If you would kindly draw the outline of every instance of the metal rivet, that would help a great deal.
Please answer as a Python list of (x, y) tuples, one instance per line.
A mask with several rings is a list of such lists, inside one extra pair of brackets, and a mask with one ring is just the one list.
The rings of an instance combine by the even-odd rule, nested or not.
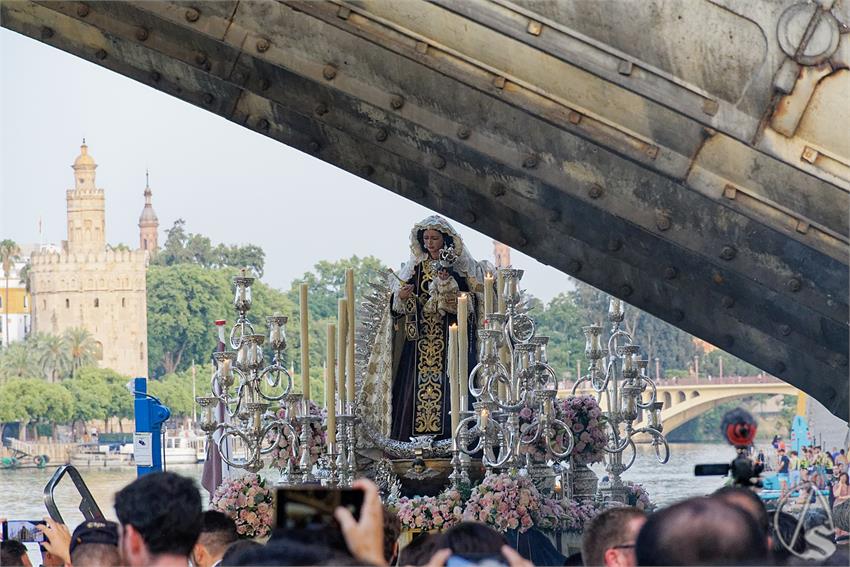
[(271, 82), (266, 78), (262, 78), (259, 82), (259, 88), (263, 91), (265, 91), (269, 89), (271, 85)]
[(200, 11), (195, 8), (188, 8), (185, 13), (185, 19), (189, 22), (194, 22), (198, 21), (200, 15)]
[(90, 13), (90, 9), (88, 5), (84, 3), (80, 3), (77, 7), (77, 8), (76, 12), (79, 17), (84, 18)]
[(203, 96), (203, 102), (207, 105), (211, 105), (214, 101), (215, 100), (214, 96), (210, 93), (205, 93)]
[(618, 73), (622, 75), (628, 76), (632, 74), (633, 68), (633, 62), (625, 60), (620, 60), (618, 63)]
[(54, 34), (54, 30), (51, 28), (46, 26), (41, 28), (41, 35), (42, 39), (47, 39), (52, 38)]
[(685, 312), (679, 309), (674, 309), (672, 315), (673, 320), (676, 322), (681, 322), (685, 317)]
[(161, 78), (161, 74), (157, 71), (151, 71), (149, 76), (150, 76), (151, 81), (155, 82), (159, 82)]
[(779, 331), (781, 335), (786, 336), (790, 335), (791, 331), (791, 327), (787, 324), (781, 324), (779, 327)]
[(556, 223), (560, 221), (562, 216), (560, 211), (552, 209), (547, 214), (547, 219), (549, 223)]
[(320, 103), (315, 107), (314, 111), (318, 116), (322, 116), (326, 114), (329, 110), (326, 104), (322, 103)]
[(724, 186), (723, 195), (725, 198), (734, 200), (737, 195), (737, 187), (731, 184), (727, 184)]
[(678, 274), (678, 270), (674, 267), (672, 266), (668, 266), (664, 271), (664, 278), (668, 280), (672, 280), (676, 278)]
[(362, 167), (361, 168), (361, 174), (366, 177), (368, 177), (374, 174), (375, 170), (373, 166), (367, 164)]
[(657, 146), (651, 145), (646, 148), (645, 152), (648, 157), (654, 161), (657, 157), (659, 152), (659, 148)]
[(105, 50), (101, 49), (95, 53), (95, 57), (100, 60), (103, 60), (107, 58), (107, 53)]
[(736, 248), (732, 246), (724, 246), (721, 250), (720, 254), (720, 258), (727, 261), (731, 260), (736, 257), (737, 252)]
[(522, 166), (527, 169), (532, 169), (537, 167), (539, 160), (537, 156), (533, 155), (529, 155), (523, 160)]
[(802, 287), (802, 281), (798, 278), (791, 278), (787, 283), (787, 288), (792, 292), (799, 292)]
[(567, 266), (567, 270), (570, 272), (576, 273), (580, 271), (582, 267), (582, 263), (579, 260), (573, 259), (568, 262)]
[(613, 238), (608, 241), (607, 246), (608, 250), (614, 252), (620, 250), (622, 247), (622, 241), (617, 238)]
[(270, 127), (270, 123), (267, 119), (263, 118), (263, 119), (258, 120), (256, 124), (258, 129), (263, 130), (268, 130)]
[(530, 20), (527, 26), (527, 32), (532, 35), (539, 36), (542, 31), (542, 23), (534, 20)]
[(460, 127), (457, 132), (457, 134), (458, 138), (463, 139), (465, 140), (469, 138), (471, 134), (471, 131), (466, 127)]
[(431, 158), (431, 164), (434, 168), (439, 169), (443, 169), (446, 165), (446, 160), (442, 156), (436, 155)]
[(620, 295), (623, 297), (627, 297), (631, 296), (633, 292), (633, 288), (629, 285), (628, 284), (624, 284), (624, 285), (620, 287)]
[(398, 110), (403, 107), (405, 102), (404, 98), (400, 95), (393, 95), (390, 100), (390, 104), (393, 109)]
[(720, 273), (716, 271), (712, 273), (712, 281), (717, 285), (723, 285), (725, 282), (725, 280), (721, 273)]
[(730, 296), (724, 296), (722, 299), (722, 305), (726, 308), (730, 308), (734, 306), (735, 302), (734, 298)]
[(388, 137), (388, 133), (386, 129), (382, 128), (381, 128), (376, 131), (375, 139), (380, 142), (386, 141)]
[(415, 49), (418, 53), (422, 54), (426, 54), (428, 50), (429, 46), (426, 42), (417, 41), (416, 44)]
[(351, 9), (345, 6), (340, 6), (338, 11), (337, 16), (342, 19), (348, 19), (351, 13)]
[(313, 153), (317, 152), (320, 148), (322, 146), (316, 141), (313, 141), (309, 142), (308, 147), (309, 151)]
[(506, 83), (506, 78), (502, 76), (499, 76), (495, 78), (494, 77), (493, 84), (497, 89), (502, 89), (505, 87)]
[(777, 361), (774, 366), (774, 373), (777, 374), (781, 374), (785, 372), (787, 368), (786, 364), (785, 363), (781, 361)]
[(801, 156), (801, 159), (809, 163), (815, 163), (819, 155), (818, 151), (810, 147), (806, 146)]
[(733, 346), (735, 341), (733, 336), (727, 334), (723, 336), (721, 340), (722, 346), (728, 348), (732, 346)]
[(256, 43), (256, 48), (258, 52), (263, 53), (269, 50), (271, 44), (269, 40), (265, 38), (260, 38)]
[(591, 199), (596, 199), (600, 198), (603, 194), (604, 190), (601, 185), (596, 184), (592, 184), (588, 191), (588, 194)]
[(496, 182), (492, 184), (490, 188), (491, 194), (495, 197), (500, 197), (506, 194), (506, 188), (504, 184)]
[(336, 77), (337, 73), (337, 68), (333, 65), (329, 64), (324, 67), (322, 72), (323, 76), (326, 80), (332, 80)]
[(149, 37), (149, 31), (144, 27), (139, 27), (136, 31), (135, 35), (138, 41), (146, 41)]
[(208, 59), (205, 53), (200, 52), (195, 55), (195, 61), (197, 65), (201, 65), (201, 66), (207, 63)]
[(671, 229), (671, 220), (668, 212), (658, 212), (656, 216), (656, 224), (657, 228), (661, 231), (665, 231)]
[(710, 116), (716, 115), (719, 109), (719, 104), (716, 100), (705, 99), (703, 102), (702, 109), (704, 113)]
[(571, 124), (575, 125), (579, 124), (583, 116), (579, 113), (574, 111), (570, 111), (568, 115), (568, 120)]

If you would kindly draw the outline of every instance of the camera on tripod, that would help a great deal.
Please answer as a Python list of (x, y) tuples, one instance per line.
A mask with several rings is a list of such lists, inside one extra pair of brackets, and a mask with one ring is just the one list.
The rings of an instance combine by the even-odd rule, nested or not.
[(728, 442), (736, 448), (736, 456), (730, 464), (697, 464), (694, 471), (695, 476), (722, 476), (731, 475), (735, 486), (748, 487), (761, 487), (761, 481), (757, 479), (763, 470), (763, 464), (755, 463), (747, 456), (756, 436), (757, 428), (757, 423), (750, 413), (740, 408), (736, 408), (726, 413), (723, 418), (720, 430)]

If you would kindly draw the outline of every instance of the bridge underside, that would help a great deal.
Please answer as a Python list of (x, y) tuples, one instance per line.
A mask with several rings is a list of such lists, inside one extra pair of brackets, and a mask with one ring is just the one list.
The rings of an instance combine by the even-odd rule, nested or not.
[(655, 1), (572, 3), (521, 0), (400, 2), (2, 2), (2, 25), (227, 118), (464, 223), (681, 328), (803, 389), (844, 420), (848, 419), (848, 190), (850, 186), (850, 123), (843, 98), (850, 83), (850, 44), (840, 0), (831, 13), (785, 3), (725, 1), (676, 3)]

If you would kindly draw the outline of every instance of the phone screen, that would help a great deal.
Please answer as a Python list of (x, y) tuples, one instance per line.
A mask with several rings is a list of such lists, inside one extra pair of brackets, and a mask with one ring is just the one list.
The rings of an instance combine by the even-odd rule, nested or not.
[(334, 510), (340, 506), (346, 508), (351, 512), (355, 519), (359, 519), (360, 511), (363, 501), (363, 491), (358, 489), (288, 488), (283, 488), (277, 490), (276, 515), (276, 527), (291, 530), (320, 530), (333, 529), (338, 530), (339, 526), (334, 517)]
[(7, 520), (3, 525), (2, 533), (4, 541), (9, 540), (16, 540), (23, 543), (28, 542), (41, 542), (45, 541), (44, 534), (35, 527), (46, 522), (39, 520), (30, 521), (24, 520)]

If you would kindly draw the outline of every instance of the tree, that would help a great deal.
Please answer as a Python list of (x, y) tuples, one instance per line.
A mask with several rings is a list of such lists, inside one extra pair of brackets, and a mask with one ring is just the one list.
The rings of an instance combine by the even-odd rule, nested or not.
[(30, 339), (34, 341), (37, 359), (44, 376), (51, 382), (55, 382), (64, 379), (70, 375), (72, 365), (71, 360), (71, 354), (68, 345), (63, 337), (50, 334), (39, 334)]
[(70, 369), (72, 377), (76, 375), (80, 368), (96, 364), (96, 358), (97, 346), (95, 341), (91, 335), (86, 329), (80, 328), (68, 328), (63, 335), (63, 339), (67, 346), (70, 359)]
[(14, 264), (19, 260), (19, 256), (21, 252), (20, 248), (13, 240), (5, 239), (0, 242), (0, 260), (2, 260), (2, 266), (5, 283), (5, 294), (3, 298), (4, 316), (4, 341), (6, 345), (10, 344), (8, 319), (9, 311), (9, 278)]
[(194, 264), (207, 268), (222, 268), (226, 267), (241, 268), (247, 267), (259, 277), (263, 277), (264, 263), (264, 251), (256, 245), (229, 245), (221, 244), (214, 246), (208, 237), (187, 232), (185, 219), (177, 219), (171, 229), (167, 229), (167, 237), (163, 247), (151, 263), (156, 265), (169, 266), (181, 264)]
[(30, 347), (30, 341), (26, 340), (13, 343), (9, 345), (0, 351), (0, 376), (5, 380), (12, 378), (33, 378), (40, 374), (36, 359), (32, 354)]
[(61, 384), (71, 395), (75, 401), (73, 411), (69, 419), (72, 429), (72, 433), (76, 441), (77, 430), (76, 426), (78, 422), (85, 422), (103, 417), (105, 413), (104, 408), (110, 396), (109, 386), (106, 375), (100, 369), (88, 367), (80, 369), (76, 377), (65, 381)]

